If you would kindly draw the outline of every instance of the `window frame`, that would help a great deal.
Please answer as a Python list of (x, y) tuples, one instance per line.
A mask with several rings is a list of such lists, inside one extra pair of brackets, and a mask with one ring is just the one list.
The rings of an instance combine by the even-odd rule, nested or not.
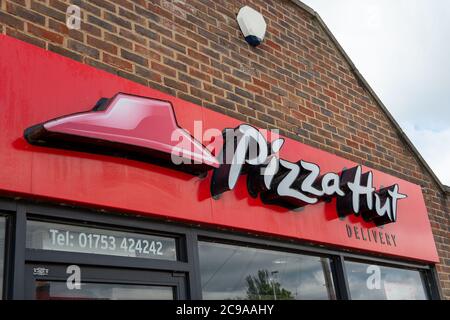
[(4, 238), (3, 257), (0, 257), (0, 259), (3, 259), (3, 267), (2, 265), (3, 272), (0, 276), (2, 281), (0, 287), (0, 300), (4, 300), (7, 295), (7, 281), (9, 268), (8, 267), (9, 258), (8, 258), (10, 250), (9, 251), (10, 240), (9, 242), (10, 236), (10, 225), (11, 223), (10, 214), (2, 210), (0, 213), (0, 219), (4, 219), (4, 223), (5, 229), (0, 231), (5, 233), (3, 234)]
[(302, 251), (290, 249), (284, 247), (274, 246), (253, 245), (248, 242), (225, 241), (221, 239), (209, 238), (200, 236), (197, 242), (205, 242), (236, 246), (254, 249), (266, 250), (268, 251), (280, 253), (285, 253), (304, 256), (320, 258), (327, 258), (330, 263), (330, 269), (332, 278), (334, 293), (336, 296), (336, 300), (340, 299), (336, 282), (337, 273), (336, 275), (333, 264), (333, 257), (329, 255), (325, 254), (309, 252)]
[(5, 218), (5, 228), (6, 226), (5, 235), (4, 259), (3, 272), (3, 279), (2, 296), (1, 294), (0, 299), (9, 299), (9, 293), (13, 284), (13, 273), (14, 267), (12, 263), (14, 256), (14, 246), (15, 234), (14, 230), (15, 224), (15, 214), (17, 210), (17, 202), (8, 200), (0, 198), (0, 216)]
[[(432, 300), (432, 295), (430, 289), (431, 289), (428, 283), (427, 274), (428, 268), (421, 268), (421, 269), (409, 266), (410, 265), (393, 265), (385, 261), (381, 262), (368, 261), (361, 258), (351, 258), (349, 259), (344, 259), (344, 270), (346, 273), (346, 262), (370, 265), (374, 265), (382, 267), (386, 267), (395, 269), (400, 270), (404, 270), (415, 271), (419, 272), (421, 280), (425, 293), (426, 300)], [(351, 293), (349, 287), (349, 297), (351, 301)], [(347, 278), (347, 272), (346, 275)]]
[[(124, 274), (123, 269), (119, 268), (107, 268), (100, 266), (85, 266), (83, 270), (85, 282), (92, 284), (119, 284), (145, 286), (154, 286), (171, 287), (174, 294), (173, 298), (177, 300), (186, 298), (186, 277), (175, 275), (166, 271), (158, 271), (143, 269), (134, 269)], [(45, 267), (50, 266), (46, 261), (45, 263), (29, 264), (25, 267), (29, 270), (27, 271), (26, 292), (26, 299), (32, 299), (36, 292), (36, 281), (48, 281), (65, 282), (67, 276), (65, 266), (57, 265), (51, 265), (51, 272), (45, 276), (32, 276), (32, 268), (36, 267)]]
[(346, 272), (345, 263), (346, 260), (358, 261), (364, 263), (370, 263), (383, 265), (395, 268), (409, 269), (421, 271), (424, 275), (424, 283), (427, 296), (430, 300), (440, 300), (441, 296), (440, 289), (437, 283), (437, 274), (434, 265), (421, 264), (413, 261), (389, 258), (368, 253), (359, 253), (336, 249), (314, 246), (314, 244), (304, 244), (291, 240), (278, 239), (270, 236), (264, 237), (255, 234), (235, 233), (231, 234), (227, 231), (199, 230), (197, 234), (199, 241), (213, 241), (221, 243), (248, 246), (263, 249), (318, 256), (322, 256), (330, 258), (333, 278), (333, 283), (335, 287), (335, 292), (338, 300), (351, 300), (349, 285)]
[[(100, 231), (105, 230), (123, 232), (135, 235), (137, 238), (140, 235), (154, 236), (163, 237), (169, 239), (173, 239), (175, 243), (176, 259), (177, 260), (144, 258), (140, 257), (131, 257), (116, 255), (101, 254), (105, 256), (121, 257), (136, 259), (144, 259), (152, 261), (158, 260), (159, 261), (182, 262), (186, 262), (184, 234), (162, 232), (158, 230), (153, 230), (138, 228), (140, 229), (132, 229), (128, 227), (122, 227), (118, 225), (112, 225), (101, 223), (82, 222), (71, 219), (51, 219), (46, 216), (44, 217), (32, 214), (27, 216), (27, 222), (32, 221), (58, 224), (62, 226), (70, 226), (92, 228)], [(26, 247), (26, 252), (27, 256), (32, 256), (42, 254), (46, 254), (46, 252), (55, 252), (56, 254), (60, 254), (64, 252), (70, 253), (72, 255), (77, 254), (86, 255), (84, 254), (96, 255), (100, 255), (100, 254), (86, 253), (75, 251), (64, 251), (29, 248)]]
[[(396, 267), (418, 270), (424, 273), (425, 289), (429, 298), (438, 301), (442, 296), (435, 265), (422, 263), (405, 259), (393, 258), (369, 253), (352, 251), (318, 245), (302, 241), (208, 226), (203, 226), (166, 220), (109, 210), (103, 210), (48, 203), (37, 203), (37, 201), (0, 199), (0, 210), (7, 213), (9, 220), (7, 231), (8, 245), (5, 254), (5, 284), (4, 297), (11, 299), (24, 299), (24, 283), (25, 263), (29, 261), (45, 261), (51, 263), (65, 263), (69, 262), (133, 268), (142, 268), (185, 273), (187, 277), (187, 299), (202, 300), (198, 245), (198, 241), (212, 241), (278, 251), (326, 257), (330, 259), (334, 286), (337, 299), (346, 300), (351, 299), (345, 269), (345, 260), (355, 260), (365, 263), (373, 263)], [(177, 236), (178, 261), (173, 261), (111, 256), (81, 253), (65, 253), (34, 249), (26, 249), (26, 222), (29, 217), (49, 222), (62, 223), (69, 221), (74, 224), (124, 231), (148, 233), (172, 237)]]

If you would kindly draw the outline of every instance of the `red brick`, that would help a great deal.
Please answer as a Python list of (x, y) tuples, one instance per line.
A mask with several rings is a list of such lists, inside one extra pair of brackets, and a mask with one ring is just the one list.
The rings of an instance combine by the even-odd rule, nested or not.
[(39, 47), (44, 48), (46, 47), (46, 42), (40, 39), (33, 37), (30, 36), (16, 29), (8, 28), (6, 28), (6, 33), (7, 35), (29, 43)]
[(151, 63), (151, 68), (155, 71), (159, 72), (163, 74), (171, 77), (174, 78), (176, 77), (176, 71), (173, 69), (161, 64), (160, 64), (153, 61)]
[(115, 45), (105, 41), (92, 37), (88, 35), (87, 38), (87, 43), (92, 46), (96, 48), (107, 52), (112, 54), (113, 55), (117, 55), (118, 51), (118, 49)]
[(55, 43), (62, 44), (63, 40), (63, 36), (60, 34), (53, 32), (47, 30), (29, 23), (27, 23), (27, 31), (32, 34), (36, 36), (50, 41)]
[(210, 64), (210, 60), (207, 56), (196, 51), (192, 49), (188, 48), (188, 50), (187, 55), (191, 58), (195, 60), (208, 65)]
[(103, 53), (102, 56), (103, 57), (102, 61), (107, 64), (110, 64), (116, 67), (127, 70), (132, 71), (132, 64), (129, 62), (125, 60), (118, 57), (112, 56), (106, 53)]
[(24, 29), (24, 22), (18, 19), (12, 15), (0, 11), (0, 23), (5, 24), (17, 29), (22, 30)]
[(211, 76), (208, 74), (204, 72), (199, 71), (193, 68), (189, 68), (189, 73), (191, 76), (199, 78), (207, 82), (211, 82)]
[(253, 82), (255, 85), (260, 87), (266, 90), (270, 90), (270, 84), (254, 77), (253, 78)]

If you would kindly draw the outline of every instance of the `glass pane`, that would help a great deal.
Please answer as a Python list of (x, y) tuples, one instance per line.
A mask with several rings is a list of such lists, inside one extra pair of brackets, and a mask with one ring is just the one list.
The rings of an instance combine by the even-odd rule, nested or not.
[(220, 300), (233, 299), (245, 300), (250, 299), (254, 300), (335, 299), (335, 295), (331, 273), (329, 259), (317, 257), (258, 249), (239, 246), (205, 242), (199, 242), (200, 265), (203, 299), (216, 299)]
[(26, 242), (27, 248), (36, 249), (52, 250), (120, 256), (168, 260), (177, 260), (176, 243), (176, 239), (158, 236), (125, 232), (103, 229), (34, 221), (27, 221), (27, 237)]
[(4, 217), (0, 217), (0, 299), (2, 299), (3, 295), (3, 276), (4, 272), (5, 256), (5, 238), (6, 224), (6, 220)]
[(346, 261), (345, 263), (351, 298), (355, 300), (423, 300), (427, 299), (426, 291), (424, 287), (422, 276), (420, 272), (415, 270), (400, 269), (396, 268)]
[(68, 289), (66, 282), (50, 281), (36, 281), (36, 300), (58, 300), (62, 299), (67, 300), (148, 300), (174, 300), (174, 289), (173, 287), (118, 284), (92, 283), (82, 283), (80, 289)]

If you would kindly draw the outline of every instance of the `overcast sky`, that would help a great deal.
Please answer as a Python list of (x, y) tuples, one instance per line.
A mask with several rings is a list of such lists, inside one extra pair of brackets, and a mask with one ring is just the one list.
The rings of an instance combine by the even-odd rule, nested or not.
[(302, 0), (319, 13), (357, 67), (409, 137), (429, 165), (444, 184), (450, 185), (450, 0)]

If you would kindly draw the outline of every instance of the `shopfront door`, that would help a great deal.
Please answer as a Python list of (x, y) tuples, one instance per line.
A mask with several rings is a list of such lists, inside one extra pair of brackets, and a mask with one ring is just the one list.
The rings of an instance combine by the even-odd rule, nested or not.
[(125, 269), (126, 268), (112, 268), (58, 264), (32, 263), (26, 265), (25, 272), (25, 298), (32, 300), (70, 300), (74, 299), (93, 300), (177, 300), (186, 298), (186, 288), (185, 277), (183, 273)]

